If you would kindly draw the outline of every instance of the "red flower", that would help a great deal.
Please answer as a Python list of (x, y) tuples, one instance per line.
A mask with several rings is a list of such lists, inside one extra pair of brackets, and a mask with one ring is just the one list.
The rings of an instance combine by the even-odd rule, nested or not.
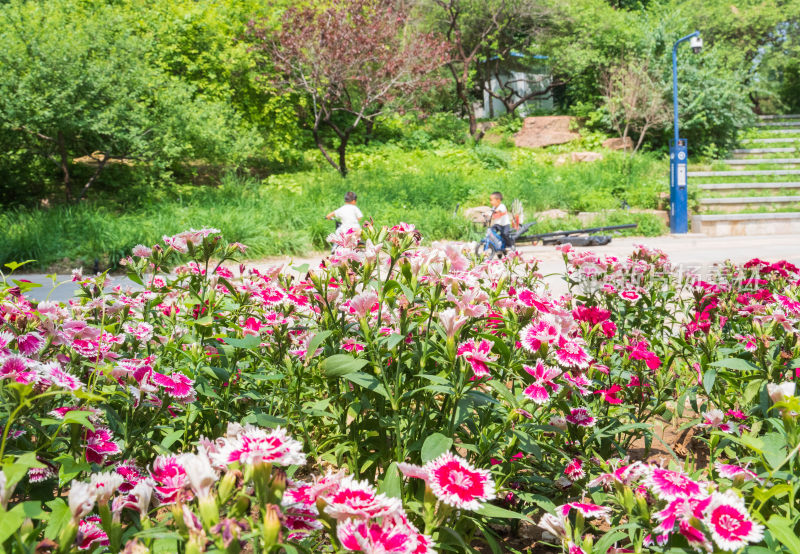
[(603, 394), (604, 400), (610, 404), (621, 404), (623, 401), (623, 399), (618, 397), (617, 393), (621, 391), (622, 387), (617, 384), (613, 384), (610, 388), (606, 389), (602, 389), (594, 391), (594, 394)]

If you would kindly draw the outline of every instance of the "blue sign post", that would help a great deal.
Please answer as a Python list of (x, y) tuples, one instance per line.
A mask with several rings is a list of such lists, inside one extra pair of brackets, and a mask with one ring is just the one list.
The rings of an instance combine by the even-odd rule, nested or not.
[(688, 151), (685, 139), (678, 139), (677, 146), (674, 141), (670, 141), (670, 232), (675, 233), (688, 233), (687, 170), (687, 161)]
[(688, 232), (687, 168), (688, 152), (686, 140), (679, 138), (678, 111), (677, 64), (677, 49), (680, 43), (692, 39), (691, 47), (696, 54), (702, 46), (702, 41), (699, 37), (699, 30), (682, 38), (675, 42), (672, 53), (673, 69), (673, 98), (674, 120), (674, 137), (670, 144), (670, 233), (683, 234)]

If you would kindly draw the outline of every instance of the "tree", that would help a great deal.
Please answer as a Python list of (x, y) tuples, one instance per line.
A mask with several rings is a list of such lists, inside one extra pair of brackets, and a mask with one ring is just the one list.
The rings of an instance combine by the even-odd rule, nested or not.
[[(261, 139), (224, 103), (198, 97), (193, 86), (173, 78), (162, 69), (147, 61), (151, 43), (136, 33), (130, 15), (100, 1), (54, 0), (46, 3), (16, 1), (0, 7), (0, 17), (5, 23), (0, 39), (0, 127), (13, 137), (18, 149), (47, 160), (58, 170), (65, 199), (70, 202), (84, 198), (109, 164), (120, 161), (157, 170), (166, 169), (177, 161), (210, 160), (236, 164), (253, 152)], [(76, 158), (91, 160), (88, 165), (75, 162)]]
[(603, 75), (623, 59), (632, 55), (641, 57), (642, 41), (649, 37), (646, 25), (649, 20), (644, 13), (612, 8), (606, 0), (543, 0), (546, 8), (546, 15), (541, 23), (540, 42), (541, 53), (548, 56), (548, 64), (554, 82), (567, 85), (559, 91), (563, 96), (561, 101), (563, 108), (583, 104), (593, 110), (603, 104)]
[[(254, 48), (267, 54), (263, 66), (267, 75), (271, 75), (271, 62), (282, 76), (274, 83), (285, 91), (308, 97), (313, 138), (322, 155), (344, 178), (347, 174), (346, 150), (352, 134), (363, 123), (370, 124), (387, 109), (407, 103), (414, 93), (432, 88), (438, 81), (434, 71), (446, 61), (447, 44), (433, 34), (417, 32), (408, 25), (408, 14), (399, 4), (385, 0), (333, 0), (318, 8), (303, 6), (285, 10), (279, 31), (273, 31), (267, 21), (254, 21), (248, 26)], [(324, 127), (332, 131), (338, 141), (336, 160), (330, 153), (323, 134)]]
[[(567, 82), (550, 78), (550, 82), (544, 87), (539, 79), (545, 76), (539, 73), (537, 78), (531, 78), (527, 76), (531, 68), (520, 63), (515, 69), (524, 76), (518, 78), (510, 79), (505, 76), (509, 74), (509, 65), (506, 57), (494, 56), (482, 64), (481, 91), (500, 101), (506, 113), (513, 114), (522, 106), (533, 99), (551, 96), (556, 88), (563, 86)], [(518, 84), (525, 84), (524, 88), (527, 92), (519, 93)], [(499, 85), (495, 88), (492, 84), (493, 79)], [(511, 59), (511, 51), (507, 55)]]
[(648, 131), (654, 127), (661, 126), (670, 121), (671, 117), (670, 107), (665, 98), (666, 85), (654, 76), (647, 62), (637, 60), (616, 66), (606, 74), (604, 87), (606, 108), (613, 123), (624, 143), (631, 132), (639, 136), (631, 153), (632, 156), (639, 150)]
[(441, 31), (452, 45), (452, 52), (447, 68), (452, 77), (455, 88), (455, 94), (460, 104), (462, 113), (468, 117), (470, 135), (478, 141), (484, 133), (478, 127), (472, 92), (479, 62), (488, 58), (487, 51), (502, 36), (514, 35), (507, 32), (517, 20), (516, 16), (521, 15), (523, 6), (527, 5), (526, 0), (431, 0), (436, 9), (436, 29)]

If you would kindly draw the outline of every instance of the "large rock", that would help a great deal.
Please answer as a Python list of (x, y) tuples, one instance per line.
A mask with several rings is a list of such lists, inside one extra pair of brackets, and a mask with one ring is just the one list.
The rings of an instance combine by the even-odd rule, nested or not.
[(631, 137), (626, 136), (624, 140), (620, 137), (621, 138), (610, 138), (606, 140), (602, 143), (602, 146), (611, 150), (632, 150), (634, 146)]
[(475, 223), (484, 223), (487, 219), (492, 210), (491, 206), (478, 206), (470, 208), (464, 210), (464, 217), (468, 220)]
[(528, 117), (524, 119), (524, 123), (522, 129), (515, 135), (514, 139), (516, 147), (537, 148), (565, 143), (581, 138), (578, 133), (570, 130), (570, 125), (573, 118), (566, 116), (544, 116), (540, 117)]
[(568, 212), (563, 210), (557, 209), (552, 209), (543, 211), (534, 214), (534, 220), (555, 219), (562, 219), (568, 216), (569, 214)]
[(592, 162), (601, 160), (604, 156), (600, 153), (594, 152), (572, 152), (571, 157), (572, 161), (577, 163), (580, 162)]

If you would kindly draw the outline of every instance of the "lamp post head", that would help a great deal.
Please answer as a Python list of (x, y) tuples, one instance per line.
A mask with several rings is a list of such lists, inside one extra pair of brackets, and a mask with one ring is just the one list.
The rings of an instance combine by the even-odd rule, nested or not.
[(703, 46), (703, 42), (702, 38), (698, 35), (691, 38), (690, 41), (690, 46), (692, 50), (697, 55), (701, 50)]

